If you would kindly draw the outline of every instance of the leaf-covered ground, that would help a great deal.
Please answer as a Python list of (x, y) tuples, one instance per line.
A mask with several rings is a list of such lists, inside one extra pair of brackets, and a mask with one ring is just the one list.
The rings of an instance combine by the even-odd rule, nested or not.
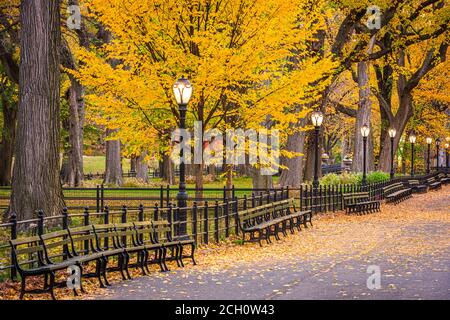
[[(372, 299), (450, 299), (450, 185), (440, 191), (419, 195), (398, 205), (382, 205), (382, 212), (361, 216), (350, 216), (340, 213), (317, 216), (312, 227), (298, 232), (270, 245), (265, 244), (262, 248), (255, 244), (238, 245), (231, 242), (199, 248), (197, 256), (198, 266), (192, 266), (189, 262), (183, 270), (170, 263), (172, 271), (167, 273), (154, 272), (149, 276), (141, 277), (136, 269), (133, 273), (136, 277), (131, 281), (121, 281), (117, 272), (110, 275), (113, 286), (107, 289), (98, 289), (95, 280), (84, 280), (89, 294), (78, 297), (82, 299)], [(367, 268), (374, 265), (379, 266), (381, 273), (381, 289), (369, 290), (366, 283), (368, 277)], [(17, 298), (17, 284), (6, 282), (2, 287), (0, 299)], [(58, 298), (73, 299), (67, 290), (58, 289)], [(36, 296), (31, 298), (49, 298), (46, 296)]]

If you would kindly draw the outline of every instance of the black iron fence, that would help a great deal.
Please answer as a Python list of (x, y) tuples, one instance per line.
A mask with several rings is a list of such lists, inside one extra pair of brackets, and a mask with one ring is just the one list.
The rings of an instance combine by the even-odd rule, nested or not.
[[(208, 201), (203, 197), (200, 202), (192, 195), (187, 208), (178, 208), (173, 204), (178, 190), (169, 188), (144, 189), (148, 194), (137, 193), (132, 197), (121, 194), (114, 194), (114, 190), (100, 186), (89, 189), (90, 195), (95, 201), (94, 211), (87, 207), (80, 211), (72, 209), (66, 209), (58, 216), (45, 216), (44, 211), (37, 212), (33, 219), (18, 222), (14, 214), (7, 223), (0, 224), (0, 278), (7, 276), (9, 271), (15, 276), (11, 263), (11, 252), (8, 240), (34, 235), (39, 235), (59, 229), (93, 224), (114, 223), (164, 219), (169, 221), (174, 237), (178, 237), (179, 226), (184, 225), (189, 236), (199, 244), (207, 244), (211, 242), (218, 242), (232, 235), (238, 234), (238, 228), (237, 219), (239, 211), (288, 198), (294, 198), (298, 210), (310, 210), (314, 213), (336, 212), (343, 209), (342, 195), (347, 193), (368, 192), (371, 200), (384, 200), (383, 188), (393, 183), (406, 182), (413, 177), (399, 177), (394, 179), (364, 185), (352, 184), (329, 186), (321, 186), (314, 188), (310, 185), (303, 185), (299, 188), (287, 188), (264, 190), (228, 188), (208, 189)], [(437, 173), (428, 175), (414, 176), (413, 178), (423, 181), (430, 177), (435, 177)], [(128, 204), (115, 209), (115, 204), (118, 200)], [(180, 213), (187, 217), (185, 222), (179, 222)], [(138, 204), (133, 204), (132, 198)], [(146, 200), (149, 204), (143, 205)], [(194, 190), (188, 190), (193, 194)]]
[[(97, 224), (123, 223), (139, 221), (160, 220), (168, 220), (173, 238), (178, 239), (180, 226), (184, 226), (187, 231), (188, 236), (195, 240), (197, 244), (207, 244), (211, 242), (218, 242), (238, 232), (238, 226), (237, 219), (239, 211), (288, 198), (288, 188), (284, 189), (261, 192), (257, 194), (253, 193), (250, 197), (245, 196), (241, 198), (227, 198), (224, 202), (214, 201), (195, 202), (187, 208), (179, 208), (169, 203), (168, 207), (160, 207), (158, 203), (148, 207), (141, 205), (134, 207), (122, 206), (121, 210), (112, 210), (106, 205), (102, 211), (92, 211), (86, 207), (82, 213), (74, 213), (65, 208), (59, 216), (45, 216), (44, 211), (38, 211), (35, 218), (21, 221), (17, 221), (16, 216), (12, 215), (9, 222), (0, 224), (0, 278), (7, 276), (8, 270), (13, 279), (16, 275), (12, 262), (11, 250), (9, 240), (27, 236), (42, 235), (48, 232), (88, 225)], [(179, 216), (185, 212), (186, 221), (180, 221)]]

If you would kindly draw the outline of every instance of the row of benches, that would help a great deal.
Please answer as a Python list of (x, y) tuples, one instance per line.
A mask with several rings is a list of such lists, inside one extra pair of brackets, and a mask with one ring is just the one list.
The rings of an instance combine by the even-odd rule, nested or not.
[[(431, 177), (427, 179), (422, 183), (416, 179), (411, 179), (406, 183), (399, 182), (387, 186), (383, 188), (383, 194), (387, 203), (392, 203), (396, 204), (412, 197), (412, 193), (421, 193), (426, 192), (429, 190), (436, 190), (441, 188), (442, 184), (446, 184), (450, 183), (450, 177), (443, 173), (439, 173), (436, 177)], [(359, 214), (375, 212), (380, 210), (380, 201), (376, 200), (371, 200), (368, 192), (361, 192), (355, 193), (344, 194), (342, 198), (344, 210), (348, 213), (355, 213)]]
[[(130, 279), (129, 267), (139, 267), (144, 275), (149, 273), (148, 265), (157, 263), (162, 271), (168, 271), (166, 261), (176, 261), (178, 266), (184, 267), (183, 258), (190, 258), (194, 264), (195, 241), (191, 240), (175, 240), (171, 238), (172, 230), (168, 221), (147, 221), (130, 223), (86, 226), (48, 233), (44, 235), (15, 240), (11, 240), (14, 265), (21, 277), (21, 286), (20, 299), (28, 292), (49, 292), (54, 300), (55, 272), (66, 269), (70, 266), (78, 266), (81, 272), (80, 279), (83, 274), (83, 266), (91, 262), (96, 262), (95, 273), (83, 275), (97, 277), (101, 287), (108, 286), (107, 271), (120, 271), (123, 279)], [(236, 221), (245, 241), (258, 242), (261, 246), (263, 240), (271, 244), (271, 237), (280, 240), (280, 234), (287, 236), (288, 232), (294, 233), (295, 229), (300, 231), (302, 225), (306, 228), (312, 224), (312, 210), (301, 211), (297, 210), (294, 199), (287, 199), (238, 212)], [(347, 213), (368, 213), (380, 210), (380, 201), (370, 199), (369, 192), (344, 194), (342, 198), (344, 208)], [(410, 180), (406, 188), (403, 183), (395, 183), (383, 188), (384, 196), (387, 202), (397, 203), (411, 197), (413, 190), (424, 190), (418, 180)], [(26, 277), (44, 275), (44, 288), (40, 290), (26, 290)], [(433, 178), (426, 179), (426, 189), (430, 188), (435, 189), (440, 188), (442, 183), (450, 183), (448, 176), (437, 176), (437, 180)], [(118, 266), (114, 268), (107, 268), (109, 257), (117, 257)], [(183, 253), (186, 246), (192, 248), (189, 256)], [(130, 264), (131, 254), (136, 254), (136, 263)], [(84, 292), (81, 282), (80, 291)], [(74, 294), (78, 294), (74, 288)]]
[[(161, 271), (169, 271), (166, 261), (174, 260), (180, 268), (184, 266), (183, 258), (189, 258), (196, 264), (194, 257), (195, 245), (193, 240), (174, 241), (171, 236), (171, 228), (168, 221), (148, 221), (118, 224), (96, 225), (74, 228), (48, 233), (43, 235), (10, 241), (12, 248), (14, 265), (21, 277), (21, 286), (20, 299), (22, 299), (25, 293), (49, 293), (54, 300), (55, 276), (57, 271), (64, 271), (71, 266), (77, 266), (81, 273), (79, 277), (80, 281), (80, 291), (84, 292), (81, 280), (83, 273), (83, 266), (91, 262), (96, 262), (96, 272), (84, 276), (96, 276), (101, 287), (109, 286), (107, 275), (107, 270), (120, 271), (123, 279), (131, 279), (128, 267), (140, 267), (144, 275), (149, 273), (148, 265), (153, 264), (159, 265)], [(26, 290), (26, 278), (32, 276), (41, 276), (44, 275), (44, 288), (36, 290)], [(118, 264), (116, 268), (107, 268), (108, 260), (111, 256), (117, 258)], [(130, 258), (135, 253), (137, 258), (137, 263), (130, 265)], [(188, 256), (183, 253), (185, 246), (191, 247), (191, 251)], [(75, 287), (73, 293), (78, 295)], [(170, 250), (170, 257), (166, 254)]]
[(271, 236), (278, 240), (280, 239), (279, 234), (281, 233), (285, 236), (287, 236), (287, 231), (293, 234), (295, 229), (301, 231), (301, 224), (307, 229), (308, 223), (312, 226), (312, 210), (300, 211), (297, 210), (295, 204), (295, 199), (289, 199), (249, 209), (239, 212), (238, 217), (238, 225), (243, 235), (243, 240), (246, 241), (246, 234), (249, 234), (248, 242), (258, 242), (262, 245), (261, 241), (265, 239), (267, 243), (271, 243)]

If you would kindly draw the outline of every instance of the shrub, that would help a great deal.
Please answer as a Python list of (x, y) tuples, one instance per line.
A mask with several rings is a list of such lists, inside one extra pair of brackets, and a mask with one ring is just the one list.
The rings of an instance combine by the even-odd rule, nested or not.
[[(337, 174), (331, 173), (324, 176), (320, 179), (320, 184), (324, 186), (329, 186), (343, 184), (362, 184), (362, 173), (350, 173), (344, 172), (343, 174)], [(385, 181), (389, 179), (390, 177), (389, 173), (378, 171), (374, 171), (376, 172), (371, 172), (367, 174), (367, 183), (375, 183)]]
[(325, 186), (329, 186), (343, 184), (356, 184), (360, 183), (362, 179), (359, 174), (349, 173), (345, 172), (341, 174), (337, 174), (331, 173), (324, 176), (320, 179), (320, 184)]
[(374, 172), (370, 172), (367, 176), (367, 183), (373, 183), (382, 182), (390, 179), (390, 175), (391, 174), (380, 171), (376, 171)]

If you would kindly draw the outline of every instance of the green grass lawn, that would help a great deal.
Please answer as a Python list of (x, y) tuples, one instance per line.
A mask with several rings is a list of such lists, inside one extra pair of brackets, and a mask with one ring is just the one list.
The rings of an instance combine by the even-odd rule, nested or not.
[[(105, 156), (83, 156), (84, 173), (86, 174), (93, 173), (91, 174), (100, 173), (104, 173), (105, 171)], [(130, 160), (128, 159), (122, 159), (122, 164), (124, 172), (128, 172), (130, 169)]]

